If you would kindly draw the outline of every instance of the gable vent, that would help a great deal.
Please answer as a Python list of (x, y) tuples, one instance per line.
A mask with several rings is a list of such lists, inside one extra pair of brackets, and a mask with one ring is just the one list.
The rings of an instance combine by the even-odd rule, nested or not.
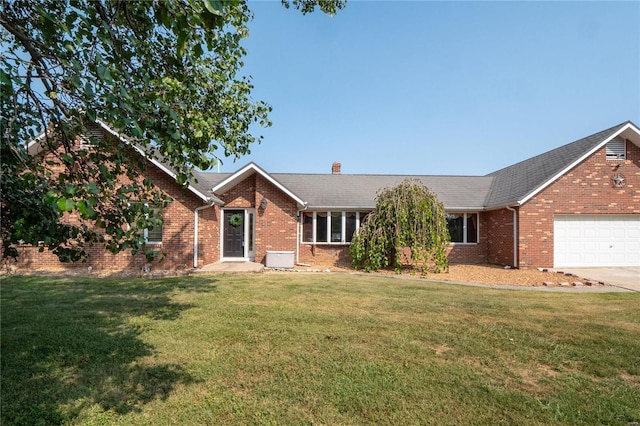
[(606, 160), (622, 160), (626, 159), (626, 140), (621, 137), (616, 137), (607, 143), (606, 148)]
[(97, 139), (103, 139), (104, 136), (102, 127), (94, 124), (88, 124), (86, 133), (80, 137), (80, 149), (89, 149), (94, 148), (94, 144), (91, 140), (95, 141)]

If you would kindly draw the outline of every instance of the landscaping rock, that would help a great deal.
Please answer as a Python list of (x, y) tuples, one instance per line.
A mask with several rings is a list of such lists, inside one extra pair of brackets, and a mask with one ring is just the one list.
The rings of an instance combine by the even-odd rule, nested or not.
[(583, 286), (583, 283), (579, 281), (575, 281), (571, 284), (575, 287), (578, 287)]
[(560, 281), (559, 286), (564, 287), (568, 287), (569, 285), (569, 283), (567, 282), (561, 282)]
[(556, 285), (552, 282), (546, 281), (542, 283), (544, 284), (542, 285), (547, 286), (552, 286)]

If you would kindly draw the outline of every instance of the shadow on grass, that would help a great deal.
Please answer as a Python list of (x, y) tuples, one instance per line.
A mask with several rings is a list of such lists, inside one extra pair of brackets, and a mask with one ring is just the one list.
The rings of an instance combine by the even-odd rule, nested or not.
[[(174, 321), (186, 310), (194, 306), (173, 302), (171, 296), (175, 291), (216, 292), (215, 280), (209, 277), (185, 277), (153, 280), (135, 279), (106, 280), (83, 278), (14, 277), (2, 279), (1, 290), (2, 337), (1, 342), (1, 424), (55, 424), (71, 422), (85, 409), (111, 411), (120, 414), (138, 410), (142, 405), (157, 399), (165, 399), (177, 385), (192, 383), (196, 381), (180, 364), (158, 364), (142, 358), (154, 356), (154, 347), (142, 339), (141, 334), (151, 321)], [(161, 329), (163, 325), (154, 325), (154, 329)]]

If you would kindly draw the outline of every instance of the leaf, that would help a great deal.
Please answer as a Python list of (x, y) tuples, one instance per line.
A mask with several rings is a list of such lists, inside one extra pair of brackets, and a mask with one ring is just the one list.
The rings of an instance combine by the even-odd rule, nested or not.
[(220, 1), (216, 0), (203, 0), (206, 9), (211, 13), (219, 16), (223, 16), (222, 8), (222, 4)]
[(104, 81), (107, 82), (113, 82), (113, 78), (111, 74), (109, 69), (105, 66), (99, 65), (97, 68), (97, 73), (99, 78)]
[(72, 196), (76, 194), (78, 188), (77, 185), (73, 184), (66, 184), (65, 187), (65, 191), (67, 194)]
[(75, 202), (72, 200), (64, 198), (60, 198), (57, 202), (57, 206), (60, 211), (64, 211), (69, 212), (73, 210), (75, 206)]
[(85, 84), (84, 89), (84, 93), (87, 98), (93, 98), (94, 96), (94, 92), (91, 85), (89, 81), (88, 80)]
[(187, 35), (188, 35), (185, 31), (181, 31), (178, 36), (177, 43), (177, 53), (179, 57), (183, 57), (187, 47)]
[(95, 182), (91, 181), (92, 182), (89, 182), (84, 185), (87, 192), (94, 195), (98, 195), (100, 191), (99, 190)]

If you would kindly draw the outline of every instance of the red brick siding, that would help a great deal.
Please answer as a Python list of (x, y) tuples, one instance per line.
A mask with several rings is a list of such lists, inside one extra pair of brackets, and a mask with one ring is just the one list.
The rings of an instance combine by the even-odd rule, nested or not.
[(256, 189), (255, 185), (256, 175), (254, 174), (240, 182), (220, 197), (225, 203), (225, 208), (256, 208), (255, 199), (255, 195)]
[(486, 212), (482, 215), (486, 218), (487, 244), (487, 263), (514, 266), (514, 241), (513, 212), (506, 209), (502, 209)]
[(263, 198), (267, 200), (267, 205), (265, 209), (258, 208), (256, 212), (255, 237), (255, 262), (266, 263), (266, 251), (296, 251), (296, 244), (297, 214), (298, 210), (296, 202), (269, 181), (260, 175), (255, 175), (256, 188), (254, 205), (259, 206)]
[(314, 265), (332, 265), (336, 266), (347, 267), (351, 265), (351, 258), (348, 245), (310, 244), (300, 244), (300, 262), (305, 264)]
[[(520, 208), (519, 221), (519, 267), (553, 267), (553, 219), (555, 214), (640, 214), (640, 148), (627, 140), (627, 159), (623, 161), (607, 161), (604, 147), (582, 162), (540, 193), (531, 199)], [(626, 185), (622, 188), (613, 188), (611, 180), (618, 171), (626, 177)], [(618, 163), (623, 163), (622, 168), (616, 169)]]

